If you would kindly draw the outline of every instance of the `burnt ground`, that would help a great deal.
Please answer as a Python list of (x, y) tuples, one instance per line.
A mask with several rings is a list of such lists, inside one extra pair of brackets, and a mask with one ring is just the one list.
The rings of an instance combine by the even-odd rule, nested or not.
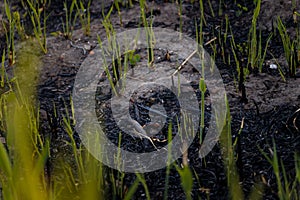
[[(248, 103), (242, 102), (236, 81), (237, 73), (229, 42), (224, 44), (226, 57), (231, 56), (231, 65), (223, 62), (219, 43), (217, 42), (217, 53), (215, 62), (221, 74), (227, 93), (232, 119), (232, 131), (233, 139), (238, 138), (236, 150), (238, 170), (241, 178), (240, 182), (246, 195), (250, 192), (256, 180), (263, 181), (265, 188), (264, 199), (278, 199), (275, 175), (270, 165), (260, 151), (260, 148), (270, 156), (274, 139), (277, 151), (284, 164), (288, 177), (292, 180), (295, 174), (294, 161), (294, 154), (300, 151), (300, 118), (299, 114), (300, 102), (300, 79), (289, 77), (287, 71), (287, 66), (280, 37), (278, 33), (271, 39), (262, 73), (252, 70), (246, 79), (245, 84)], [(86, 55), (82, 49), (71, 45), (71, 41), (62, 36), (53, 37), (49, 33), (62, 31), (62, 25), (61, 18), (65, 18), (61, 1), (53, 1), (49, 10), (52, 10), (47, 25), (49, 35), (47, 39), (48, 51), (42, 58), (44, 64), (40, 76), (40, 82), (38, 86), (38, 96), (40, 104), (41, 124), (41, 133), (52, 136), (52, 156), (55, 157), (55, 152), (63, 151), (64, 142), (68, 137), (63, 127), (62, 117), (65, 113), (65, 102), (70, 102), (75, 77), (82, 63), (97, 45), (97, 34), (104, 40), (106, 36), (104, 28), (101, 24), (102, 18), (102, 7), (107, 14), (110, 7), (110, 2), (103, 3), (93, 0), (91, 8), (92, 23), (90, 36), (85, 36), (79, 24), (75, 28), (72, 39), (72, 44), (86, 48)], [(189, 164), (200, 179), (198, 183), (195, 178), (192, 194), (192, 198), (228, 199), (227, 183), (219, 143), (203, 160), (198, 157), (199, 143), (197, 137), (188, 150)], [(248, 35), (254, 8), (252, 1), (243, 1), (237, 2), (242, 6), (232, 3), (223, 3), (219, 5), (218, 1), (211, 1), (215, 15), (213, 17), (207, 1), (204, 5), (206, 23), (203, 27), (204, 37), (204, 43), (219, 35), (219, 31), (223, 36), (225, 27), (225, 15), (227, 15), (237, 44), (244, 44), (248, 39)], [(286, 25), (289, 33), (295, 35), (296, 26), (293, 22), (291, 1), (262, 1), (262, 5), (258, 25), (262, 32), (262, 42), (264, 47), (269, 33), (274, 31), (276, 17), (280, 16)], [(147, 5), (153, 9), (155, 16), (153, 26), (172, 29), (179, 31), (180, 23), (177, 4), (166, 1), (149, 1)], [(139, 4), (135, 2), (133, 8), (122, 7), (122, 26), (117, 12), (112, 13), (111, 20), (116, 32), (139, 27)], [(200, 22), (199, 4), (184, 1), (182, 15), (183, 24), (182, 32), (195, 39), (196, 33), (195, 22)], [(152, 199), (163, 199), (166, 169), (144, 174)], [(173, 167), (170, 172), (169, 193), (169, 199), (186, 199), (180, 184), (180, 177)], [(123, 143), (138, 152), (152, 149), (151, 143), (146, 140), (134, 140), (130, 137), (123, 137)], [(276, 69), (270, 69), (269, 63), (274, 63), (275, 58), (286, 74), (286, 81), (284, 81)], [(135, 178), (134, 174), (127, 173), (125, 177), (124, 187), (130, 187)], [(113, 132), (116, 127), (110, 115), (106, 114), (107, 129)], [(135, 199), (145, 199), (145, 193), (141, 186), (136, 193)], [(148, 113), (144, 114), (141, 108), (139, 123), (146, 124)], [(99, 102), (98, 113), (110, 113), (100, 109), (105, 102)], [(139, 104), (145, 104), (146, 99), (136, 98), (135, 102)], [(118, 141), (118, 136), (108, 133), (112, 140)], [(22, 12), (20, 5), (16, 3), (13, 9), (18, 9)], [(145, 96), (149, 98), (156, 97), (155, 92)], [(156, 56), (164, 56), (165, 52), (156, 52)], [(54, 116), (54, 103), (59, 116)], [(209, 53), (213, 52), (209, 45), (205, 48)], [(240, 135), (238, 133), (242, 122), (244, 126)], [(30, 23), (25, 19), (24, 23), (30, 28)], [(75, 137), (80, 144), (80, 140), (76, 132)], [(111, 195), (112, 191), (108, 190), (107, 198)], [(174, 63), (163, 61), (167, 64), (174, 65)], [(5, 46), (1, 41), (1, 49)], [(180, 164), (182, 159), (175, 161)], [(133, 113), (131, 117), (138, 118)], [(140, 146), (149, 147), (144, 149)], [(218, 14), (222, 9), (222, 13)]]

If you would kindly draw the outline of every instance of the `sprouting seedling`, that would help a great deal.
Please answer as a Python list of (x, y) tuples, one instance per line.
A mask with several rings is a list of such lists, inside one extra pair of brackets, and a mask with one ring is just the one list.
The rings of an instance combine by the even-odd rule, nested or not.
[(141, 57), (140, 56), (139, 54), (136, 54), (134, 50), (129, 50), (128, 52), (127, 50), (128, 56), (129, 64), (133, 66), (134, 66), (138, 63), (136, 62), (139, 62)]
[[(269, 148), (270, 154), (273, 155), (269, 157), (259, 146), (259, 149), (260, 151), (267, 160), (271, 165), (273, 169), (275, 176), (277, 184), (278, 191), (278, 195), (279, 199), (296, 199), (298, 198), (293, 198), (293, 195), (290, 188), (291, 184), (287, 179), (286, 171), (282, 160), (278, 155), (277, 149), (276, 146), (274, 138), (273, 140), (273, 149)], [(295, 196), (299, 196), (296, 194), (294, 194)], [(282, 180), (283, 178), (283, 182), (282, 184)], [(294, 181), (297, 182), (297, 180)]]
[(15, 53), (14, 40), (14, 36), (15, 32), (14, 29), (15, 25), (15, 21), (13, 18), (13, 17), (10, 6), (7, 1), (8, 0), (4, 0), (5, 12), (6, 15), (8, 20), (8, 26), (2, 22), (3, 27), (5, 31), (6, 35), (7, 50), (9, 63), (10, 66), (14, 64), (15, 64)]
[[(179, 3), (179, 12), (178, 10), (179, 19), (180, 23), (179, 21), (180, 26), (179, 24), (180, 28), (180, 33), (184, 32), (183, 31), (182, 27), (183, 28), (182, 10), (183, 9), (182, 6), (182, 0), (180, 0)], [(176, 2), (177, 4), (177, 1)]]
[(27, 35), (25, 33), (24, 26), (21, 24), (20, 13), (16, 11), (16, 12), (13, 13), (13, 17), (14, 17), (15, 24), (17, 31), (18, 35), (20, 36), (21, 40), (23, 40), (27, 38)]
[(201, 26), (203, 21), (204, 25), (206, 25), (206, 22), (204, 14), (204, 9), (203, 0), (200, 0), (199, 3), (200, 7), (201, 19)]
[(238, 73), (238, 89), (241, 93), (242, 94), (241, 101), (246, 103), (247, 102), (246, 93), (246, 89), (244, 83), (246, 76), (249, 73), (248, 68), (245, 67), (245, 61), (243, 57), (242, 57), (244, 52), (246, 49), (245, 44), (235, 44), (234, 40), (235, 39), (231, 38), (231, 48), (234, 58), (236, 64), (236, 68)]
[(208, 0), (209, 7), (211, 12), (212, 17), (215, 17), (215, 14), (213, 9), (212, 4), (210, 0)]
[[(223, 34), (223, 20), (221, 26), (217, 26), (216, 29), (218, 28), (219, 29), (218, 34), (218, 42), (220, 47), (219, 47), (221, 50), (221, 55), (224, 63), (226, 64), (226, 60), (225, 55), (226, 57), (226, 51), (225, 51), (227, 43), (228, 34), (230, 26), (229, 21), (228, 15), (226, 13), (225, 16), (225, 29)], [(217, 47), (215, 46), (217, 45), (214, 45), (215, 47), (212, 47), (213, 49)]]
[(184, 164), (182, 168), (176, 165), (174, 165), (176, 169), (180, 176), (181, 180), (181, 185), (185, 193), (186, 197), (187, 200), (191, 200), (192, 198), (191, 194), (193, 186), (193, 174), (189, 166)]
[(72, 37), (73, 27), (75, 24), (78, 14), (75, 14), (73, 18), (72, 20), (72, 18), (75, 5), (76, 1), (77, 0), (73, 0), (69, 8), (68, 8), (66, 0), (64, 3), (65, 19), (65, 23), (63, 27), (64, 36), (68, 39), (71, 39)]
[(243, 12), (247, 12), (248, 10), (248, 8), (247, 7), (242, 5), (238, 3), (237, 6), (239, 8), (235, 13), (235, 14), (238, 18)]
[(168, 192), (169, 178), (171, 166), (172, 154), (172, 141), (171, 143), (172, 139), (172, 121), (170, 120), (168, 124), (168, 132), (167, 139), (168, 143), (167, 147), (168, 151), (168, 156), (166, 172), (165, 184), (164, 199), (165, 200), (167, 199)]
[(152, 28), (153, 18), (150, 19), (150, 23), (149, 24), (146, 18), (146, 14), (145, 10), (147, 9), (146, 1), (144, 0), (140, 0), (140, 11), (143, 25), (144, 25), (146, 32), (148, 48), (148, 63), (149, 67), (152, 67), (154, 62), (154, 53), (153, 48), (154, 50), (155, 39), (154, 34)]
[(90, 10), (91, 0), (88, 1), (86, 7), (84, 5), (82, 1), (79, 2), (79, 6), (76, 0), (74, 2), (76, 7), (79, 18), (82, 26), (84, 27), (84, 31), (85, 35), (89, 36), (90, 34), (90, 21), (91, 19), (90, 14)]
[[(32, 0), (27, 0), (27, 3), (29, 11), (28, 13), (32, 22), (34, 35), (38, 42), (44, 53), (47, 53), (46, 32), (46, 24), (48, 16), (46, 14), (46, 8), (47, 0), (44, 0), (41, 5), (39, 3)], [(43, 27), (42, 28), (42, 24), (43, 22)]]
[(1, 69), (1, 76), (0, 87), (3, 88), (5, 83), (5, 68), (4, 64), (5, 60), (5, 50), (3, 50), (2, 58)]
[(202, 142), (202, 136), (204, 132), (204, 120), (205, 104), (205, 93), (207, 89), (204, 78), (201, 78), (199, 82), (199, 88), (201, 92), (201, 114), (200, 131), (200, 145)]
[[(105, 72), (109, 81), (109, 83), (112, 88), (113, 93), (117, 96), (118, 96), (118, 91), (117, 91), (113, 81), (113, 77), (110, 72), (108, 68), (108, 64), (106, 58), (105, 53), (106, 52), (102, 51), (102, 55), (104, 63), (104, 66)], [(100, 46), (100, 48), (103, 48), (102, 40), (101, 39), (99, 35), (98, 34), (97, 40), (98, 38), (98, 42)]]
[(297, 43), (299, 46), (300, 35), (298, 29), (296, 32), (297, 34), (296, 39), (292, 40), (287, 32), (286, 28), (283, 24), (281, 19), (278, 16), (277, 23), (278, 29), (283, 45), (285, 56), (288, 63), (289, 69), (289, 74), (291, 77), (295, 76), (296, 72), (296, 69), (298, 60), (297, 55), (298, 57), (298, 48)]
[[(140, 56), (139, 54), (135, 54), (135, 51), (133, 50), (129, 50), (127, 54), (125, 54), (125, 60), (124, 64), (126, 68), (127, 66), (127, 58), (129, 62), (129, 63), (132, 67), (132, 77), (134, 74), (134, 66), (136, 66), (137, 62), (141, 61), (140, 60)], [(125, 79), (127, 68), (125, 69), (124, 78), (124, 82), (125, 80)]]
[(119, 4), (119, 0), (114, 0), (114, 4), (117, 10), (119, 17), (120, 25), (123, 26), (122, 17), (120, 8)]
[(249, 51), (248, 56), (248, 64), (250, 64), (253, 69), (255, 65), (255, 61), (257, 52), (257, 31), (256, 26), (257, 20), (260, 10), (260, 2), (256, 8), (255, 8), (252, 20), (252, 23), (249, 35), (249, 40), (248, 38), (249, 43), (248, 47)]
[(293, 19), (295, 24), (297, 24), (298, 20), (297, 19), (298, 16), (299, 18), (300, 15), (294, 8), (293, 13)]
[(222, 4), (223, 6), (224, 2), (223, 0), (220, 0), (219, 3), (218, 15), (221, 16), (223, 13)]

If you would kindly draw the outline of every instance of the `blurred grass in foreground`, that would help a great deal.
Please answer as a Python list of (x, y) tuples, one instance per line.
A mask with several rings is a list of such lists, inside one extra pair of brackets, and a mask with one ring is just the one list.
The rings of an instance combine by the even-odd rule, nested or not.
[[(45, 171), (46, 163), (50, 156), (50, 144), (48, 138), (43, 137), (39, 132), (39, 111), (36, 100), (36, 89), (41, 63), (39, 56), (42, 52), (36, 40), (29, 40), (21, 44), (20, 48), (17, 52), (17, 62), (14, 71), (14, 81), (12, 85), (14, 89), (1, 95), (0, 119), (6, 142), (6, 143), (0, 142), (0, 177), (2, 188), (2, 197), (7, 200), (28, 199), (28, 200), (59, 199), (101, 199), (103, 194), (101, 190), (102, 178), (102, 168), (101, 164), (82, 148), (77, 149), (72, 142), (68, 144), (76, 154), (66, 154), (70, 157), (60, 157), (53, 159), (51, 164), (56, 165), (55, 169), (60, 169), (62, 170)], [(74, 141), (72, 131), (69, 127), (68, 120), (64, 120), (65, 126), (72, 141)], [(71, 165), (65, 160), (76, 160), (79, 165)]]

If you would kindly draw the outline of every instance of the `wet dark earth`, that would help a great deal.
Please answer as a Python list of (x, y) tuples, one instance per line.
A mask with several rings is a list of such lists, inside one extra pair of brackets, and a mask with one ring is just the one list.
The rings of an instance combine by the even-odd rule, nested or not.
[[(250, 68), (250, 73), (245, 79), (246, 102), (238, 91), (237, 72), (229, 39), (225, 42), (218, 39), (225, 36), (225, 22), (228, 17), (232, 32), (227, 38), (234, 36), (236, 44), (244, 45), (247, 41), (254, 7), (253, 1), (223, 2), (213, 1), (204, 1), (204, 12), (205, 22), (203, 26), (204, 44), (216, 37), (214, 42), (216, 49), (215, 63), (221, 74), (228, 98), (232, 121), (231, 125), (233, 141), (238, 138), (236, 146), (236, 162), (241, 184), (247, 196), (253, 188), (255, 182), (261, 181), (265, 188), (263, 199), (278, 199), (278, 192), (275, 174), (270, 164), (261, 152), (265, 152), (269, 156), (273, 154), (275, 144), (278, 156), (282, 160), (289, 181), (295, 180), (295, 153), (300, 153), (300, 78), (288, 76), (288, 69), (279, 33), (272, 35), (263, 68), (262, 73), (255, 69)], [(57, 152), (64, 152), (65, 142), (69, 140), (63, 125), (63, 116), (70, 115), (70, 104), (74, 82), (78, 71), (82, 63), (88, 56), (93, 54), (93, 50), (97, 45), (97, 34), (104, 40), (106, 36), (102, 21), (102, 8), (106, 14), (112, 6), (111, 2), (92, 1), (91, 12), (91, 35), (86, 37), (77, 22), (71, 41), (61, 35), (54, 37), (50, 33), (62, 31), (62, 20), (64, 16), (63, 5), (61, 1), (52, 0), (49, 8), (49, 17), (47, 25), (47, 34), (48, 51), (42, 58), (44, 64), (39, 78), (38, 97), (40, 105), (41, 134), (51, 137), (51, 156), (54, 160)], [(188, 150), (189, 165), (194, 172), (194, 184), (192, 192), (192, 199), (229, 199), (229, 193), (220, 144), (218, 143), (204, 159), (199, 158), (199, 136), (197, 136)], [(152, 26), (166, 28), (182, 32), (193, 38), (196, 38), (196, 24), (200, 23), (200, 8), (198, 2), (184, 1), (182, 5), (182, 29), (178, 12), (179, 5), (170, 1), (157, 1), (148, 1), (148, 7), (153, 8), (154, 22)], [(150, 90), (141, 91), (130, 98), (129, 112), (131, 117), (144, 127), (151, 126), (149, 118), (151, 105), (160, 104), (166, 109), (166, 114), (173, 123), (172, 132), (176, 134), (176, 118), (180, 115), (178, 103), (174, 94), (165, 88), (155, 87)], [(257, 27), (262, 30), (262, 47), (266, 44), (269, 33), (273, 31), (276, 24), (273, 23), (277, 16), (281, 17), (291, 35), (295, 35), (297, 27), (293, 20), (293, 10), (290, 1), (281, 1), (262, 1), (261, 11)], [(106, 76), (100, 81), (96, 96), (96, 112), (100, 122), (106, 131), (107, 136), (113, 143), (118, 144), (120, 131), (112, 114), (109, 100), (112, 94)], [(121, 8), (122, 24), (116, 11), (112, 13), (111, 20), (116, 32), (139, 27), (140, 22), (138, 2), (133, 1), (133, 7), (129, 8), (125, 3)], [(166, 168), (145, 174), (144, 175), (152, 199), (163, 199), (165, 187)], [(147, 152), (156, 150), (154, 146), (147, 138), (134, 137), (122, 133), (122, 148), (135, 152)], [(180, 177), (174, 166), (170, 172), (168, 192), (168, 199), (186, 199), (180, 183)], [(166, 59), (167, 50), (155, 50), (155, 62), (162, 64), (175, 69), (177, 65), (176, 61)], [(194, 74), (191, 84), (200, 103), (201, 93), (198, 88), (199, 74), (188, 65), (181, 73), (188, 75)], [(168, 124), (165, 124), (161, 131), (152, 138), (156, 147), (160, 148), (166, 144)], [(129, 188), (136, 178), (134, 174), (126, 173), (124, 179), (124, 189)], [(207, 100), (205, 107), (205, 120), (206, 130), (209, 126), (210, 114), (210, 104)], [(270, 63), (275, 64), (275, 59), (282, 68), (286, 81), (283, 80), (278, 71), (270, 68)], [(140, 185), (133, 199), (146, 199), (143, 187)], [(140, 50), (141, 59), (137, 65), (147, 58), (147, 51)], [(112, 196), (113, 192), (108, 182), (107, 189), (107, 199)], [(17, 2), (13, 4), (13, 9), (25, 12)], [(5, 37), (0, 32), (1, 40), (1, 51), (5, 46)], [(208, 45), (204, 48), (209, 54), (213, 54), (213, 46)], [(25, 18), (24, 23), (27, 27), (30, 35), (30, 21)], [(79, 146), (81, 140), (76, 131), (74, 136)], [(240, 54), (240, 60), (248, 60), (247, 55)], [(175, 161), (179, 166), (183, 162), (181, 158)], [(109, 169), (106, 170), (117, 174), (116, 170)], [(208, 91), (205, 95), (206, 100), (210, 96)], [(300, 9), (298, 4), (296, 8)]]

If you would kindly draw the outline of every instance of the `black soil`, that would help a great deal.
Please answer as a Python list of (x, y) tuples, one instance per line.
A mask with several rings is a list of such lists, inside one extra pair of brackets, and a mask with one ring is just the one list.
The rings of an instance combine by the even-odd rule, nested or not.
[[(233, 142), (238, 136), (238, 142), (236, 148), (237, 166), (240, 177), (240, 182), (246, 195), (253, 189), (255, 182), (262, 181), (265, 187), (265, 193), (263, 199), (278, 199), (278, 193), (275, 175), (271, 166), (261, 152), (262, 150), (271, 157), (274, 143), (279, 157), (282, 161), (290, 181), (295, 177), (294, 154), (300, 151), (300, 78), (288, 77), (288, 67), (284, 57), (284, 53), (279, 33), (274, 29), (276, 16), (280, 16), (285, 24), (291, 36), (295, 35), (297, 25), (293, 20), (293, 9), (291, 3), (279, 1), (263, 1), (258, 26), (262, 32), (262, 43), (264, 47), (271, 31), (276, 34), (271, 39), (262, 73), (250, 69), (250, 73), (246, 78), (245, 82), (246, 102), (238, 91), (237, 72), (230, 44), (229, 35), (226, 43), (221, 44), (216, 40), (217, 53), (215, 62), (222, 76), (228, 97), (232, 120), (232, 130)], [(66, 106), (70, 111), (70, 99), (76, 74), (84, 60), (97, 44), (97, 34), (104, 40), (106, 36), (102, 23), (102, 8), (106, 14), (111, 6), (111, 1), (104, 2), (93, 0), (91, 8), (92, 23), (90, 36), (85, 36), (80, 28), (80, 22), (76, 26), (72, 38), (72, 43), (62, 35), (54, 37), (50, 34), (62, 32), (62, 22), (64, 15), (63, 5), (61, 1), (51, 1), (51, 5), (46, 8), (50, 12), (46, 30), (49, 35), (47, 39), (48, 51), (42, 58), (44, 64), (40, 76), (40, 82), (38, 86), (38, 98), (40, 103), (41, 123), (41, 134), (51, 136), (51, 150), (54, 158), (55, 152), (63, 151), (65, 140), (69, 140), (63, 127), (62, 116), (66, 114)], [(227, 186), (226, 172), (223, 164), (220, 144), (216, 145), (210, 153), (204, 159), (200, 159), (198, 153), (200, 147), (197, 136), (188, 151), (189, 164), (194, 174), (194, 184), (192, 195), (193, 199), (229, 199), (229, 192)], [(204, 2), (204, 15), (206, 22), (203, 26), (204, 43), (216, 37), (223, 37), (225, 30), (225, 21), (227, 15), (236, 44), (245, 45), (247, 41), (254, 7), (253, 1), (240, 1), (236, 3), (221, 3), (211, 0), (211, 10), (208, 2)], [(146, 108), (160, 101), (159, 95), (163, 96), (170, 113), (176, 112), (176, 98), (162, 88), (154, 88), (152, 92), (146, 91), (144, 96), (132, 96), (130, 115), (142, 125), (147, 125), (149, 112)], [(148, 2), (148, 7), (152, 9), (155, 16), (153, 26), (166, 28), (180, 31), (180, 19), (178, 13), (178, 5), (169, 1), (162, 1), (158, 0)], [(108, 138), (117, 144), (118, 140), (118, 128), (112, 117), (107, 101), (111, 94), (100, 87), (97, 92), (97, 114), (103, 121)], [(134, 4), (131, 9), (125, 4), (121, 7), (122, 21), (121, 25), (117, 11), (112, 13), (111, 20), (117, 33), (130, 28), (138, 28), (140, 23), (139, 10), (139, 4), (133, 0)], [(182, 8), (182, 32), (193, 38), (196, 38), (196, 24), (200, 24), (200, 12), (199, 4), (188, 1), (183, 1)], [(150, 194), (152, 199), (163, 199), (165, 187), (166, 168), (152, 172), (144, 174)], [(144, 152), (156, 150), (146, 138), (133, 138), (125, 134), (122, 137), (122, 148), (137, 152)], [(185, 199), (185, 195), (181, 187), (179, 175), (173, 167), (170, 173), (168, 192), (168, 199)], [(156, 137), (155, 145), (159, 147), (165, 145), (166, 134), (167, 126)], [(135, 179), (135, 175), (129, 173), (125, 175), (124, 188), (129, 188)], [(284, 81), (277, 70), (270, 69), (270, 63), (276, 64), (275, 58), (286, 76)], [(146, 199), (144, 190), (140, 185), (133, 199)], [(1, 30), (1, 51), (5, 48), (5, 36)], [(12, 8), (24, 13), (20, 3), (14, 3)], [(29, 20), (25, 18), (23, 22), (26, 26), (29, 34), (31, 25)], [(167, 52), (156, 50), (155, 56), (164, 57)], [(247, 57), (242, 51), (239, 55), (240, 60), (247, 61)], [(231, 58), (231, 63), (224, 63), (222, 57)], [(172, 66), (176, 65), (167, 60), (162, 60), (164, 64)], [(71, 44), (87, 48), (86, 54), (80, 49)], [(205, 49), (212, 55), (213, 49), (208, 45)], [(74, 136), (79, 145), (81, 140), (76, 132)], [(199, 98), (200, 94), (195, 81), (195, 91)], [(113, 191), (108, 189), (107, 198), (111, 197)], [(183, 159), (179, 159), (175, 162), (180, 165)], [(243, 123), (243, 128), (240, 134), (238, 133)], [(195, 73), (188, 69), (186, 73)], [(222, 44), (225, 51), (221, 53)], [(175, 124), (172, 130), (177, 130)], [(206, 105), (208, 112), (210, 105)], [(1, 14), (0, 19), (5, 16)]]

